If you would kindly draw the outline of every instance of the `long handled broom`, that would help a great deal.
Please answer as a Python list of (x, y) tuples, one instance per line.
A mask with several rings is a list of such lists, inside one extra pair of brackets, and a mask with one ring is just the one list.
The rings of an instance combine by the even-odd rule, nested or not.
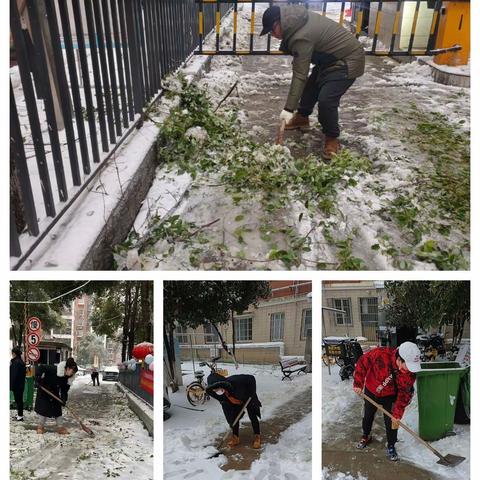
[[(238, 422), (247, 408), (251, 400), (251, 397), (249, 397), (243, 406), (241, 410), (235, 419), (232, 425), (231, 426), (232, 429)], [(228, 437), (230, 433), (228, 430), (222, 439), (218, 448), (222, 447), (224, 443)], [(218, 457), (221, 453), (220, 451), (208, 458), (213, 458)]]
[(39, 388), (52, 397), (62, 404), (77, 421), (80, 425), (81, 427), (89, 436), (94, 437), (94, 432), (82, 422), (82, 420), (73, 412), (71, 408), (67, 407), (65, 403), (58, 397), (47, 389), (41, 385), (39, 385)]
[[(415, 439), (421, 443), (426, 447), (440, 459), (437, 462), (437, 463), (444, 466), (455, 467), (466, 459), (464, 457), (451, 454), (443, 455), (435, 449), (428, 443), (425, 441), (415, 432), (405, 424), (399, 421), (399, 425), (412, 435)], [(359, 395), (364, 399), (368, 401), (384, 414), (394, 420), (393, 415), (387, 411), (379, 404), (362, 392)]]

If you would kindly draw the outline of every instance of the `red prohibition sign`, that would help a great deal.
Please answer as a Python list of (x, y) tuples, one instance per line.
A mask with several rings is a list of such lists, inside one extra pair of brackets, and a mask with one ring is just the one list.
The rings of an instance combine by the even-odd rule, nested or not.
[(35, 317), (30, 317), (27, 322), (27, 326), (29, 331), (33, 332), (37, 332), (38, 331), (41, 329), (41, 322), (39, 318)]
[(30, 347), (27, 353), (27, 356), (30, 361), (35, 362), (39, 360), (40, 356), (40, 352), (38, 348), (36, 347)]

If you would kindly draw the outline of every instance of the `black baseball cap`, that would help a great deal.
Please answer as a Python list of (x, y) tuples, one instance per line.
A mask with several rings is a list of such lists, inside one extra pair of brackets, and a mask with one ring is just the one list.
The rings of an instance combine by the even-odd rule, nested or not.
[(262, 36), (271, 32), (276, 21), (280, 20), (280, 6), (274, 5), (266, 9), (263, 15), (262, 20), (263, 28), (260, 34)]

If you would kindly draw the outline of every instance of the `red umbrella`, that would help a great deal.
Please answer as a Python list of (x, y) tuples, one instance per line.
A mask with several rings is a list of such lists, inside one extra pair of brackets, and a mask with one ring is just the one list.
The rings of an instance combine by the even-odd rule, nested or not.
[(143, 360), (148, 354), (153, 354), (154, 350), (154, 346), (152, 343), (146, 342), (142, 342), (142, 343), (135, 345), (132, 351), (132, 355), (137, 359), (139, 360)]

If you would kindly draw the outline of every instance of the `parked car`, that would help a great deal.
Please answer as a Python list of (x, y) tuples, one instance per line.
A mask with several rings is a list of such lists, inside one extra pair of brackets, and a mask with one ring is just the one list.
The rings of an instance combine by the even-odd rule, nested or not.
[(79, 376), (83, 376), (86, 375), (86, 369), (82, 367), (78, 367), (77, 375)]
[(103, 381), (118, 381), (119, 375), (119, 370), (117, 366), (110, 366), (105, 368), (103, 372)]

